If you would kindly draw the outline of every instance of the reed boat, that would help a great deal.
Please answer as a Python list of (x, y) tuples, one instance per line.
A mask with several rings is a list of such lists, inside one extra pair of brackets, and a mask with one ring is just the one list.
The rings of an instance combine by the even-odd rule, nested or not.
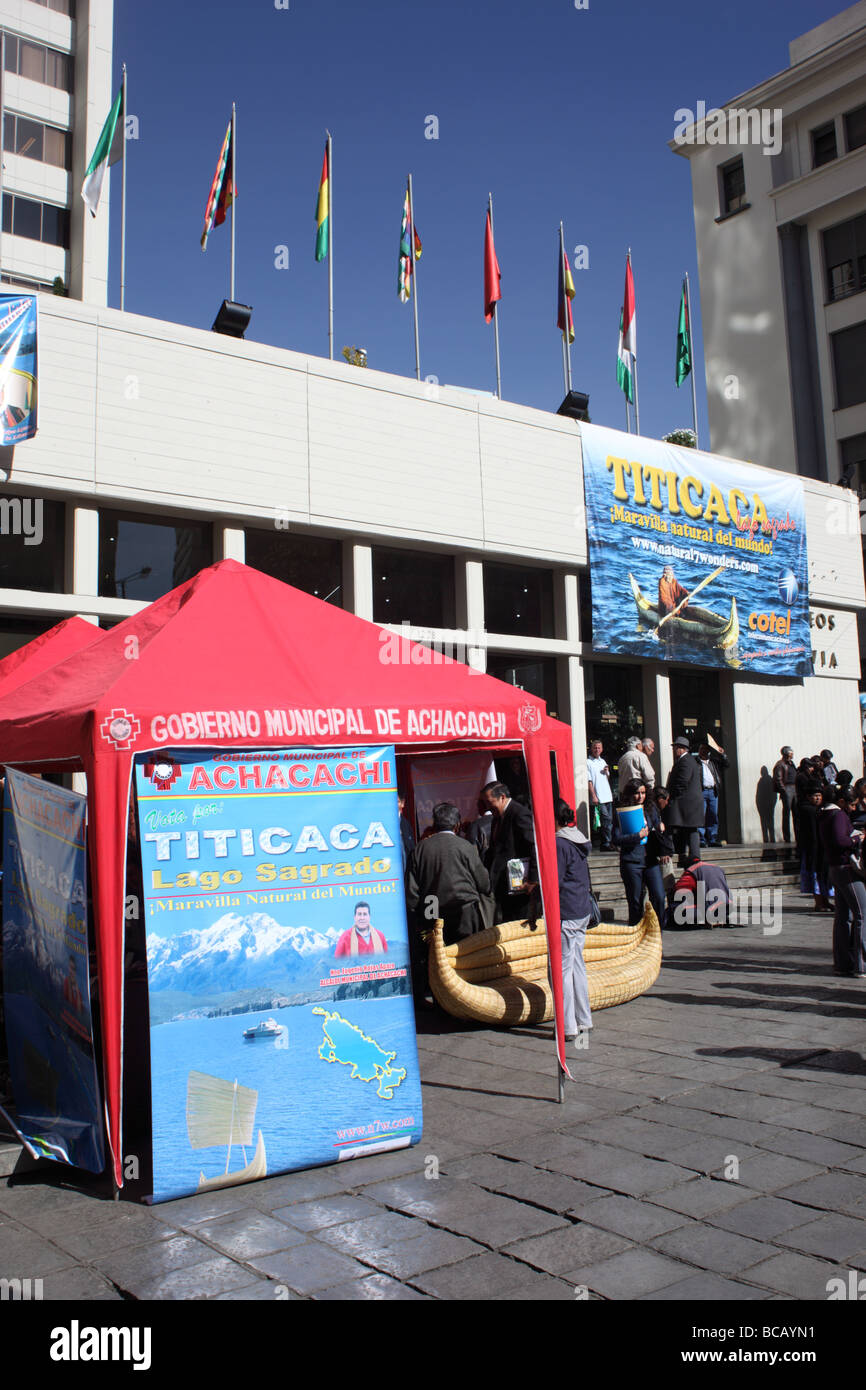
[[(251, 1145), (258, 1099), (258, 1091), (227, 1080), (196, 1071), (189, 1071), (186, 1117), (189, 1141), (193, 1149), (227, 1145), (226, 1166), (224, 1173), (208, 1178), (202, 1171), (197, 1191), (213, 1190), (265, 1177), (268, 1171), (263, 1135), (260, 1128), (253, 1158), (247, 1163), (245, 1149)], [(232, 1145), (241, 1147), (245, 1167), (229, 1172)]]
[[(739, 622), (736, 600), (732, 597), (730, 603), (730, 612), (728, 618), (696, 605), (690, 610), (693, 615), (686, 619), (678, 615), (667, 620), (661, 629), (661, 637), (665, 634), (685, 636), (698, 640), (712, 642), (714, 646), (727, 650), (734, 649), (739, 639)], [(654, 627), (658, 627), (664, 615), (659, 613), (657, 604), (653, 604), (641, 590), (634, 576), (630, 572), (628, 576), (641, 620)]]
[[(547, 937), (543, 918), (533, 929), (527, 921), (503, 923), (450, 946), (444, 945), (442, 921), (437, 921), (429, 946), (429, 979), (434, 998), (447, 1013), (459, 1018), (506, 1026), (540, 1023), (554, 1019), (553, 996), (548, 977)], [(626, 1002), (648, 990), (658, 977), (662, 956), (661, 930), (654, 910), (648, 903), (642, 920), (633, 927), (605, 922), (587, 933), (584, 951), (591, 1009), (596, 1010)]]

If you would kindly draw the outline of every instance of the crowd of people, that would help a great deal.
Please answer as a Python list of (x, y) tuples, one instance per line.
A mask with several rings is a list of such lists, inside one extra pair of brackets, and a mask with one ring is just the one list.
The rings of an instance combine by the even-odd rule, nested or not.
[(850, 770), (837, 769), (832, 751), (827, 748), (796, 763), (792, 747), (784, 745), (772, 773), (773, 786), (781, 804), (783, 841), (795, 844), (799, 860), (801, 893), (813, 896), (816, 912), (833, 912), (833, 960), (835, 973), (859, 979), (866, 975), (866, 867), (863, 860), (863, 842), (866, 835), (866, 776), (856, 780)]
[[(600, 739), (591, 742), (587, 764), (590, 806), (600, 851), (617, 853), (630, 925), (640, 922), (648, 900), (663, 926), (724, 924), (730, 894), (722, 867), (701, 859), (701, 848), (719, 844), (719, 800), (726, 760), (723, 748), (707, 740), (692, 754), (689, 738), (681, 734), (672, 743), (673, 765), (665, 787), (657, 784), (653, 739), (630, 738), (618, 766), (618, 809), (641, 808), (633, 827), (615, 809), (611, 774)], [(463, 819), (457, 806), (443, 802), (433, 808), (432, 822), (416, 845), (401, 799), (401, 830), (416, 1005), (429, 1008), (425, 945), (435, 919), (442, 918), (446, 945), (457, 942), (500, 921), (538, 917), (541, 911), (532, 813), (498, 780), (481, 789), (475, 819)], [(838, 770), (828, 749), (795, 765), (791, 748), (784, 746), (772, 775), (782, 805), (782, 836), (795, 839), (800, 859), (802, 892), (814, 895), (816, 911), (834, 911), (833, 958), (836, 973), (860, 978), (866, 973), (866, 874), (859, 858), (866, 833), (866, 780)], [(592, 841), (577, 828), (574, 809), (560, 797), (554, 802), (566, 1038), (573, 1039), (593, 1026), (583, 951), (587, 931), (598, 921), (588, 862)], [(691, 893), (693, 904), (710, 893), (724, 906), (719, 919), (699, 918), (695, 910), (677, 915), (674, 904)]]

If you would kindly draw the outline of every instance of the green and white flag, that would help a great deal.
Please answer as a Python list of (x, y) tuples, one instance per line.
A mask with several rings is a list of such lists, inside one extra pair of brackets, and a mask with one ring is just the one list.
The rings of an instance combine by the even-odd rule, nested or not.
[(124, 156), (124, 136), (123, 87), (121, 87), (103, 128), (97, 145), (86, 172), (81, 192), (82, 197), (94, 217), (99, 203), (106, 168), (118, 162)]

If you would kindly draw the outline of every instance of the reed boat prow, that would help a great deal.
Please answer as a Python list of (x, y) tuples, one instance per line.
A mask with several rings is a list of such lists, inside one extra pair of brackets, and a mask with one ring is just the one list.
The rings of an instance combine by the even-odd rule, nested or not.
[[(454, 1017), (507, 1026), (550, 1021), (553, 1017), (553, 996), (549, 981), (546, 929), (541, 918), (533, 930), (527, 922), (507, 922), (448, 947), (443, 942), (443, 922), (437, 921), (430, 944), (429, 975), (432, 994), (443, 1009)], [(656, 914), (648, 903), (642, 920), (634, 927), (605, 922), (588, 934), (584, 951), (592, 1010), (625, 1002), (648, 990), (659, 975), (662, 953), (661, 932)]]

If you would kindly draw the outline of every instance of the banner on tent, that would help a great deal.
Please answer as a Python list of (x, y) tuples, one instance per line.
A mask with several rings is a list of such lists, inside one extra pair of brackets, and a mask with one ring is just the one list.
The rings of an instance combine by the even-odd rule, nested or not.
[(793, 677), (811, 674), (807, 554), (803, 484), (799, 478), (693, 450), (594, 426), (581, 426), (592, 595), (593, 646), (596, 651), (638, 655), (645, 660), (670, 661)]
[(104, 1170), (102, 1111), (95, 1061), (90, 1005), (85, 832), (86, 798), (7, 768), (4, 812), (3, 857), (3, 941), (4, 999), (10, 1072), (18, 1120), (16, 1130), (34, 1157), (49, 1158), (97, 1172)]
[(37, 407), (38, 385), (37, 350), (38, 303), (36, 295), (0, 294), (0, 445), (13, 445), (33, 437), (37, 430)]
[(150, 1016), (154, 1197), (157, 1201), (419, 1141), (422, 1118), (402, 871), (393, 746), (141, 755), (135, 768), (146, 921)]

